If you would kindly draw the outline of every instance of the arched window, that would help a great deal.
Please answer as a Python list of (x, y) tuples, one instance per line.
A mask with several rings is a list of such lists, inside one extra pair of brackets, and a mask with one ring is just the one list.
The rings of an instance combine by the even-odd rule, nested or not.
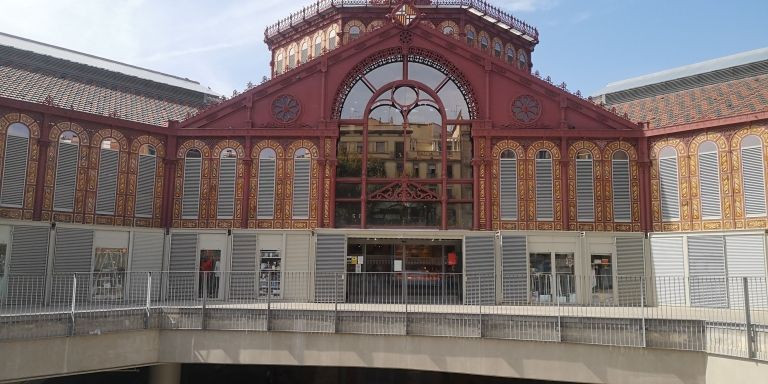
[(679, 190), (677, 153), (674, 147), (668, 146), (662, 149), (659, 154), (660, 195), (661, 201), (661, 211), (662, 221), (676, 221), (680, 219), (679, 204)]
[(743, 138), (741, 142), (741, 164), (743, 184), (744, 202), (744, 210), (747, 217), (766, 216), (765, 170), (763, 154), (763, 144), (760, 138), (754, 135), (750, 135)]
[(594, 186), (593, 155), (587, 150), (581, 150), (576, 155), (576, 190), (577, 212), (577, 220), (588, 222), (594, 221)]
[(282, 52), (278, 52), (276, 57), (275, 66), (275, 73), (278, 74), (282, 73), (283, 71), (284, 60)]
[(453, 35), (455, 32), (453, 27), (449, 25), (445, 25), (442, 30), (443, 34), (448, 35)]
[(199, 217), (200, 195), (200, 188), (202, 164), (202, 155), (200, 151), (196, 149), (189, 149), (185, 155), (184, 168), (184, 173), (182, 201), (182, 219), (196, 219)]
[(698, 152), (700, 197), (701, 211), (702, 219), (717, 219), (721, 218), (721, 205), (720, 182), (718, 152), (716, 144), (711, 141), (705, 141), (699, 145)]
[(518, 68), (522, 70), (527, 70), (528, 68), (528, 64), (527, 55), (523, 49), (519, 49), (517, 54), (518, 60)]
[(612, 173), (611, 177), (612, 181), (613, 201), (613, 217), (615, 222), (631, 222), (631, 205), (630, 166), (628, 154), (624, 150), (620, 150), (613, 153), (612, 160)]
[(470, 27), (469, 26), (466, 30), (466, 40), (468, 45), (473, 46), (474, 46), (475, 42), (475, 31)]
[(517, 160), (515, 152), (511, 149), (507, 149), (501, 153), (500, 164), (500, 198), (501, 220), (517, 220), (518, 214), (517, 171)]
[(6, 143), (2, 179), (2, 187), (0, 190), (0, 204), (4, 206), (18, 207), (22, 207), (24, 202), (24, 195), (27, 172), (27, 163), (29, 147), (29, 140), (30, 132), (28, 127), (21, 123), (12, 123), (8, 128), (6, 139)]
[(514, 64), (515, 60), (515, 51), (514, 47), (510, 46), (509, 46), (506, 51), (506, 59), (508, 63), (513, 64)]
[(355, 25), (356, 26), (351, 26), (349, 29), (349, 41), (357, 39), (360, 35), (361, 34), (361, 30), (360, 27)]
[(489, 41), (488, 37), (483, 34), (481, 34), (480, 39), (480, 46), (481, 50), (486, 51), (488, 51), (487, 50), (489, 46)]
[(309, 57), (309, 51), (308, 44), (305, 40), (305, 42), (303, 42), (301, 46), (300, 56), (301, 63), (305, 63), (308, 61)]
[(234, 218), (235, 189), (237, 173), (237, 154), (235, 150), (231, 148), (225, 148), (220, 154), (218, 191), (217, 206), (217, 219), (230, 219)]
[(97, 181), (96, 210), (96, 214), (113, 215), (115, 211), (115, 204), (117, 188), (119, 157), (119, 144), (116, 139), (108, 138), (102, 141), (100, 147), (99, 168)]
[(291, 69), (295, 67), (297, 58), (296, 55), (296, 47), (292, 45), (289, 49), (288, 54), (288, 69)]
[(303, 147), (295, 151), (294, 162), (293, 189), (293, 219), (307, 219), (309, 215), (310, 179), (311, 159), (309, 151)]
[(540, 150), (536, 153), (535, 164), (536, 202), (536, 219), (542, 221), (550, 221), (554, 219), (553, 210), (553, 173), (552, 154), (547, 150)]
[(317, 35), (315, 39), (314, 52), (314, 57), (318, 57), (322, 54), (323, 44), (323, 36), (321, 35)]
[(270, 148), (265, 148), (259, 154), (257, 210), (257, 219), (274, 219), (274, 214), (275, 187), (276, 167), (276, 152)]
[(61, 211), (72, 211), (74, 208), (74, 198), (77, 179), (79, 148), (80, 141), (78, 135), (71, 131), (65, 131), (59, 137), (54, 195), (54, 210)]
[(138, 217), (152, 217), (155, 193), (155, 187), (157, 156), (156, 148), (147, 143), (139, 148), (138, 165), (138, 169), (135, 206), (135, 215)]
[(498, 57), (496, 58), (501, 58), (502, 53), (503, 49), (502, 44), (500, 41), (496, 41), (494, 44), (494, 56)]
[(336, 48), (336, 44), (337, 34), (336, 27), (334, 26), (329, 30), (328, 35), (328, 50), (332, 50)]

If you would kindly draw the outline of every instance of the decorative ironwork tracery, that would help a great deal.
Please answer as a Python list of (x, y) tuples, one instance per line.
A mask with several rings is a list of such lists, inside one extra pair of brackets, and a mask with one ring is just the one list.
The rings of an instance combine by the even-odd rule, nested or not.
[(435, 193), (427, 189), (416, 183), (408, 181), (395, 181), (372, 193), (368, 197), (368, 201), (400, 201), (404, 202), (409, 201), (439, 201), (439, 196)]

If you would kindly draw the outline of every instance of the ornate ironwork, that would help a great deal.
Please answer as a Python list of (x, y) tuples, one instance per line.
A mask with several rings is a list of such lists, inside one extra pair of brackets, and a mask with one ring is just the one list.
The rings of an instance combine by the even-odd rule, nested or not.
[(382, 188), (372, 193), (368, 197), (368, 201), (439, 201), (439, 197), (435, 192), (431, 191), (416, 183), (406, 180), (399, 180), (385, 186)]
[(516, 120), (522, 123), (531, 123), (538, 119), (541, 114), (541, 106), (538, 100), (532, 96), (528, 95), (523, 95), (518, 97), (513, 101), (512, 108), (512, 112)]
[(281, 123), (290, 123), (296, 120), (301, 110), (300, 102), (294, 97), (290, 95), (280, 95), (273, 100), (272, 105), (272, 115), (275, 120)]

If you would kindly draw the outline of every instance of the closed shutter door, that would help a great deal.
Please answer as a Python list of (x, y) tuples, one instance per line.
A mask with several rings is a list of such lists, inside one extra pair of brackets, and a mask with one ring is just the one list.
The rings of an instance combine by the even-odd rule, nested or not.
[(77, 296), (78, 300), (87, 298), (90, 285), (90, 277), (93, 247), (93, 231), (88, 229), (58, 227), (56, 231), (55, 253), (53, 266), (54, 280), (51, 298), (55, 302), (70, 302), (72, 289), (72, 275), (77, 273)]
[(505, 235), (502, 239), (502, 286), (503, 298), (505, 303), (525, 303), (528, 297), (527, 288), (526, 247), (526, 237)]
[(627, 222), (631, 221), (631, 201), (630, 178), (630, 169), (628, 161), (618, 160), (612, 161), (612, 183), (613, 195), (614, 221), (619, 222)]
[(74, 198), (77, 175), (79, 146), (76, 144), (65, 143), (61, 142), (59, 146), (56, 171), (54, 194), (54, 209), (61, 211), (72, 211), (74, 208)]
[(308, 218), (309, 214), (310, 173), (310, 159), (295, 159), (295, 161), (293, 195), (293, 219), (303, 219)]
[(234, 207), (235, 187), (236, 179), (237, 159), (231, 158), (220, 159), (219, 186), (217, 208), (217, 217), (220, 219), (231, 219), (234, 215)]
[(198, 158), (186, 158), (184, 166), (183, 196), (182, 199), (182, 218), (187, 219), (197, 219), (199, 214), (201, 173), (202, 159)]
[(578, 221), (594, 221), (594, 190), (593, 167), (593, 161), (584, 159), (576, 159), (576, 179), (577, 217)]
[(465, 278), (466, 284), (465, 303), (470, 304), (475, 304), (490, 305), (495, 303), (495, 265), (494, 236), (465, 236), (465, 268), (466, 274)]
[[(131, 291), (135, 293), (141, 293), (146, 294), (147, 278), (147, 273), (152, 273), (152, 298), (155, 299), (159, 298), (162, 277), (160, 273), (163, 269), (164, 241), (166, 236), (161, 232), (135, 232), (133, 242), (131, 266)], [(143, 297), (140, 295), (134, 294), (130, 297)]]
[(679, 200), (677, 158), (664, 158), (659, 160), (662, 218), (663, 221), (674, 221), (679, 220)]
[(45, 284), (47, 268), (49, 237), (49, 226), (14, 226), (12, 234), (10, 259), (9, 264), (9, 283), (8, 292), (9, 302), (19, 302), (40, 303), (44, 301), (45, 293)]
[(744, 186), (745, 213), (749, 216), (762, 216), (766, 215), (766, 203), (764, 165), (762, 147), (753, 147), (751, 148), (745, 148), (741, 150), (742, 158), (742, 167)]
[(169, 263), (168, 296), (169, 300), (188, 300), (196, 298), (195, 289), (197, 282), (197, 234), (191, 233), (175, 233), (171, 235), (171, 246)]
[(258, 237), (256, 233), (242, 233), (234, 232), (232, 235), (232, 252), (230, 290), (230, 297), (234, 299), (254, 298), (256, 294), (256, 288), (255, 281), (258, 275), (256, 271), (256, 258), (258, 246)]
[(97, 192), (96, 213), (110, 215), (114, 214), (118, 175), (118, 171), (119, 151), (102, 149), (101, 151), (99, 168)]
[(335, 234), (317, 234), (315, 264), (315, 300), (319, 302), (324, 302), (343, 301), (344, 297), (343, 275), (345, 271), (346, 255), (346, 236)]
[(707, 219), (717, 219), (721, 217), (721, 206), (720, 185), (718, 163), (718, 155), (715, 151), (714, 153), (705, 153), (699, 154), (699, 169), (700, 197), (702, 218)]
[(651, 243), (652, 259), (654, 270), (654, 274), (657, 302), (660, 305), (685, 305), (685, 272), (683, 252), (683, 237), (651, 237)]
[(276, 161), (273, 159), (259, 159), (259, 166), (258, 187), (257, 208), (257, 218), (262, 219), (270, 219), (274, 218), (275, 177), (276, 165)]
[(517, 186), (517, 163), (516, 159), (500, 159), (500, 195), (501, 217), (502, 220), (517, 220), (518, 216), (517, 199), (518, 201)]
[(537, 159), (535, 164), (536, 178), (536, 216), (537, 220), (553, 220), (553, 206), (552, 159)]
[(727, 268), (729, 280), (730, 308), (743, 308), (744, 302), (743, 282), (742, 278), (746, 277), (748, 282), (750, 306), (754, 308), (768, 308), (768, 299), (766, 291), (766, 275), (764, 235), (730, 235), (725, 237)]
[(644, 239), (641, 237), (617, 237), (615, 240), (616, 244), (617, 262), (617, 269), (618, 297), (620, 305), (625, 305), (638, 306), (645, 302), (641, 297), (644, 293), (642, 289), (642, 280), (645, 275), (644, 252)]
[(153, 207), (155, 187), (156, 169), (156, 156), (140, 155), (138, 163), (138, 172), (136, 194), (136, 207), (135, 212), (137, 217), (152, 217), (153, 213)]
[(25, 184), (27, 171), (27, 160), (29, 139), (25, 137), (10, 136), (7, 136), (2, 182), (2, 188), (0, 191), (0, 204), (20, 207), (23, 205)]
[(690, 301), (692, 306), (707, 307), (716, 307), (720, 308), (727, 307), (728, 299), (727, 295), (724, 240), (722, 236), (688, 236), (688, 255), (690, 282)]

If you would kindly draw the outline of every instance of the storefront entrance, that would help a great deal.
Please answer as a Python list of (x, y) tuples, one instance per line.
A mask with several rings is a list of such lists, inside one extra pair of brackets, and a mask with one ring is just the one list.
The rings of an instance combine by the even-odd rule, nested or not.
[(456, 304), (461, 302), (462, 272), (461, 240), (397, 239), (361, 239), (349, 238), (347, 248), (346, 298), (348, 302), (389, 304), (394, 303)]

